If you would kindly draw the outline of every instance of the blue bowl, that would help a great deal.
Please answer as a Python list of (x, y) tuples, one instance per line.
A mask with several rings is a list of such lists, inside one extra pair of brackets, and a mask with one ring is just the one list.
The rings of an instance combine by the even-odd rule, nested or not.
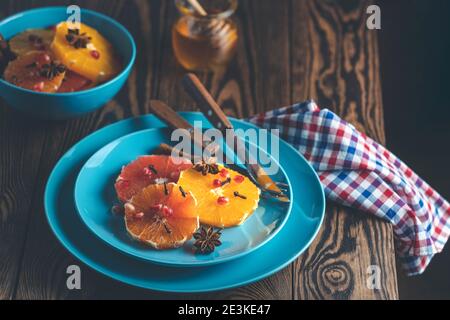
[[(43, 93), (21, 88), (0, 79), (0, 96), (13, 108), (30, 115), (45, 119), (66, 119), (79, 116), (95, 110), (99, 108), (114, 97), (122, 87), (127, 79), (134, 63), (136, 54), (136, 48), (134, 40), (126, 28), (108, 16), (89, 10), (81, 9), (81, 21), (97, 30), (110, 41), (121, 58), (123, 67), (121, 73), (111, 80), (91, 89), (69, 93)], [(39, 28), (45, 28), (67, 20), (68, 16), (66, 7), (46, 7), (26, 11), (16, 14), (0, 22), (0, 33), (7, 39), (28, 29)]]

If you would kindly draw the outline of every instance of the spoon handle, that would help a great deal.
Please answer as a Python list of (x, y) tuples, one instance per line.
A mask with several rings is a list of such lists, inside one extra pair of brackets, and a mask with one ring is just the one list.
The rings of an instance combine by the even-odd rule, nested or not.
[(214, 127), (218, 129), (224, 133), (226, 129), (234, 129), (231, 123), (221, 108), (214, 99), (209, 92), (203, 85), (196, 75), (192, 73), (188, 73), (183, 77), (182, 82), (185, 90), (198, 105), (202, 112)]

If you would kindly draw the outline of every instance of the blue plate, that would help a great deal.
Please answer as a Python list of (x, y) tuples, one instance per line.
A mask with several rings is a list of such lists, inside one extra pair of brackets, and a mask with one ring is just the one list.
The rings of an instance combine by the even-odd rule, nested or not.
[[(117, 280), (136, 286), (154, 290), (177, 292), (200, 292), (226, 289), (243, 285), (262, 279), (284, 268), (302, 253), (310, 244), (317, 234), (324, 217), (325, 203), (324, 193), (317, 175), (304, 158), (294, 148), (280, 140), (280, 162), (290, 179), (293, 192), (292, 197), (294, 201), (292, 211), (284, 226), (270, 242), (249, 254), (234, 260), (206, 267), (183, 268), (162, 266), (125, 255), (99, 239), (84, 225), (75, 208), (73, 195), (75, 181), (80, 169), (93, 153), (103, 146), (120, 137), (139, 130), (165, 126), (152, 115), (135, 118), (124, 120), (101, 129), (80, 141), (65, 154), (56, 165), (48, 180), (44, 199), (47, 218), (51, 228), (62, 244), (77, 258), (94, 269)], [(206, 120), (200, 113), (182, 113), (183, 117), (192, 123), (195, 120)], [(239, 120), (232, 120), (234, 127), (249, 128), (254, 126)]]
[[(160, 264), (176, 266), (201, 266), (224, 262), (247, 254), (269, 241), (280, 229), (286, 221), (291, 210), (292, 202), (281, 204), (272, 200), (261, 198), (258, 208), (242, 225), (236, 227), (224, 229), (221, 237), (222, 245), (217, 247), (215, 251), (207, 255), (193, 253), (193, 238), (180, 248), (169, 250), (155, 250), (132, 239), (126, 231), (123, 218), (116, 215), (111, 214), (111, 205), (118, 201), (113, 185), (122, 167), (142, 155), (149, 154), (158, 147), (160, 143), (170, 144), (171, 131), (163, 128), (140, 131), (124, 136), (109, 143), (94, 154), (85, 164), (82, 168), (75, 184), (75, 203), (81, 218), (94, 234), (114, 247), (133, 256)], [(276, 181), (284, 182), (290, 187), (289, 180), (275, 159), (271, 158), (279, 169), (277, 174), (271, 177)], [(254, 145), (249, 150), (257, 151), (256, 156), (262, 152)], [(209, 124), (203, 122), (202, 127), (207, 129)], [(267, 160), (267, 153), (263, 156)]]

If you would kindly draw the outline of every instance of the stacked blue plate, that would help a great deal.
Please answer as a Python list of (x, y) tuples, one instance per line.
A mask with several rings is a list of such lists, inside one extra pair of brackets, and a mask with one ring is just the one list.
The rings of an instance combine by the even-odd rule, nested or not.
[[(279, 171), (272, 179), (285, 182), (289, 187), (291, 203), (282, 205), (269, 199), (261, 199), (258, 208), (242, 226), (225, 229), (221, 237), (222, 243), (213, 253), (205, 255), (192, 253), (192, 242), (187, 242), (182, 248), (160, 251), (151, 249), (129, 239), (122, 218), (111, 214), (111, 206), (116, 200), (114, 181), (122, 166), (144, 154), (148, 154), (161, 143), (170, 143), (170, 133), (162, 122), (151, 115), (136, 118), (124, 120), (101, 129), (88, 136), (71, 148), (60, 160), (49, 177), (45, 194), (45, 205), (48, 221), (56, 236), (66, 248), (80, 260), (96, 270), (117, 280), (133, 285), (154, 290), (178, 292), (201, 292), (231, 288), (247, 284), (271, 275), (289, 264), (307, 248), (317, 233), (323, 220), (325, 206), (324, 193), (317, 175), (304, 158), (293, 148), (283, 141), (279, 141)], [(183, 117), (191, 123), (201, 120), (204, 129), (211, 127), (201, 113), (182, 113)], [(259, 129), (252, 125), (240, 120), (231, 119), (235, 129)], [(271, 158), (270, 141), (254, 148)]]

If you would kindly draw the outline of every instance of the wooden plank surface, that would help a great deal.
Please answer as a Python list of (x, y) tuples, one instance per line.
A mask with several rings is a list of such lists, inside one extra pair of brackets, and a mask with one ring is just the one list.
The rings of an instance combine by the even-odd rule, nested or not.
[[(135, 37), (139, 52), (135, 68), (122, 92), (103, 109), (79, 119), (60, 122), (44, 122), (34, 121), (12, 111), (3, 104), (0, 109), (1, 154), (0, 159), (0, 273), (0, 298), (36, 299), (83, 298), (211, 298), (211, 295), (172, 295), (138, 289), (116, 282), (82, 265), (82, 290), (66, 290), (66, 270), (69, 264), (80, 264), (55, 239), (46, 223), (42, 200), (46, 180), (59, 157), (78, 140), (99, 128), (123, 118), (147, 113), (149, 98), (159, 98), (182, 110), (192, 110), (192, 102), (182, 91), (179, 80), (184, 71), (176, 64), (171, 49), (171, 25), (178, 17), (172, 1), (129, 1), (98, 1), (74, 1), (78, 5), (106, 13), (122, 22)], [(297, 0), (242, 0), (236, 16), (240, 29), (238, 54), (228, 68), (200, 76), (229, 114), (241, 117), (313, 97), (320, 104), (331, 108), (374, 138), (384, 142), (384, 135), (376, 33), (365, 29), (365, 3)], [(293, 264), (280, 272), (255, 284), (214, 294), (214, 298), (285, 299), (397, 298), (395, 261), (391, 226), (364, 214), (328, 204), (326, 220), (320, 234), (309, 250)], [(7, 0), (0, 3), (0, 18), (31, 7), (59, 4), (67, 5), (70, 1), (21, 1)], [(379, 265), (382, 270), (382, 289), (368, 290), (366, 284), (368, 265)]]
[[(365, 28), (365, 2), (344, 2), (314, 1), (293, 1), (292, 13), (301, 15), (292, 19), (292, 101), (314, 98), (321, 106), (329, 108), (370, 136), (383, 143), (385, 143), (376, 33)], [(294, 299), (393, 299), (398, 297), (396, 282), (396, 269), (394, 257), (393, 235), (391, 226), (356, 210), (350, 210), (328, 203), (325, 221), (320, 233), (307, 252), (298, 259), (294, 265)], [(380, 290), (369, 289), (366, 284), (368, 274), (367, 270), (371, 265), (380, 266), (382, 272)]]

